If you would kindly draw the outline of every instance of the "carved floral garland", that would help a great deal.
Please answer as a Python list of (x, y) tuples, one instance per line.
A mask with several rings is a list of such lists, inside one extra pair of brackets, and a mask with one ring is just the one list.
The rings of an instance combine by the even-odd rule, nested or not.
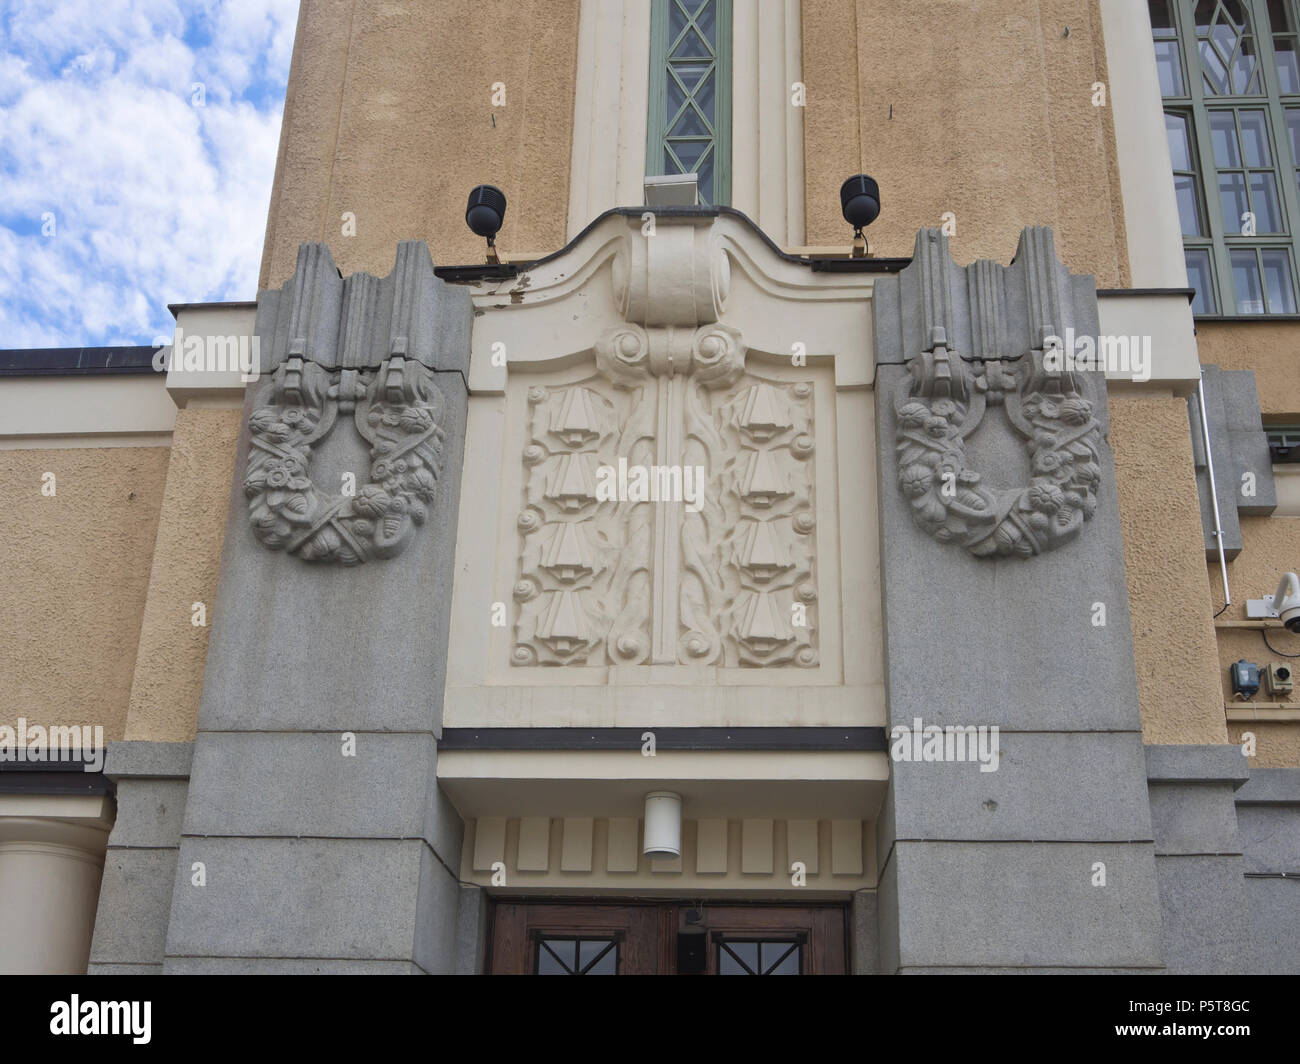
[[(244, 489), (250, 503), (250, 522), (259, 541), (272, 550), (283, 549), (308, 561), (336, 561), (346, 566), (401, 553), (417, 525), (423, 524), (436, 491), (444, 433), (439, 424), (443, 399), (423, 367), (394, 357), (375, 374), (357, 370), (328, 371), (294, 358), (277, 369), (271, 401), (249, 414), (250, 447)], [(352, 495), (322, 492), (309, 477), (313, 446), (330, 431), (338, 413), (354, 411), (358, 430), (371, 446), (370, 480)]]
[[(1101, 428), (1070, 375), (1050, 375), (1042, 372), (1042, 351), (1031, 352), (1032, 376), (1017, 387), (1015, 378), (1001, 372), (999, 365), (974, 382), (978, 388), (967, 400), (958, 363), (943, 351), (923, 354), (924, 368), (905, 381), (896, 407), (898, 423), (896, 441), (900, 488), (911, 504), (914, 521), (939, 542), (958, 541), (974, 555), (1027, 557), (1052, 550), (1073, 539), (1096, 511), (1100, 471)], [(977, 428), (986, 407), (1004, 399), (1011, 425), (1024, 437), (1031, 457), (1032, 480), (1023, 487), (1000, 491), (984, 486), (981, 475), (967, 465), (963, 440)], [(956, 376), (949, 391), (957, 397), (907, 394), (916, 389), (916, 377), (933, 382), (936, 361)]]

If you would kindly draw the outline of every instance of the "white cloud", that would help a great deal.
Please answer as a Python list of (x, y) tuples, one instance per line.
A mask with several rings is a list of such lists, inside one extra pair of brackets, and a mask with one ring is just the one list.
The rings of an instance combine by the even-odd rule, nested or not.
[[(0, 66), (0, 348), (147, 343), (171, 330), (166, 303), (254, 298), (296, 16), (297, 0), (231, 0), (218, 4), (182, 4), (165, 0), (70, 0), (50, 6), (0, 0), (0, 26), (7, 36)], [(194, 82), (204, 84), (204, 106), (192, 105)]]

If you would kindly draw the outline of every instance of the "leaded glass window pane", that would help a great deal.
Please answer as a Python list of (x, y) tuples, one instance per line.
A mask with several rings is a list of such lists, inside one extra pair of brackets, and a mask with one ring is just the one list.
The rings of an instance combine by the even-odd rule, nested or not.
[(649, 172), (666, 174), (697, 173), (700, 200), (709, 206), (729, 199), (730, 127), (730, 0), (653, 0), (648, 161)]
[(1201, 63), (1205, 94), (1210, 95), (1250, 95), (1262, 92), (1255, 45), (1246, 8), (1242, 0), (1198, 0), (1194, 15), (1197, 49)]

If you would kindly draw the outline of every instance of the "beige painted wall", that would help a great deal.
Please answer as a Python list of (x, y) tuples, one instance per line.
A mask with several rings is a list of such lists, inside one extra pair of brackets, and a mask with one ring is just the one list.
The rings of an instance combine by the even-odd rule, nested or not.
[[(399, 239), (427, 239), (436, 264), (483, 262), (483, 243), (463, 225), (467, 194), (476, 183), (498, 184), (510, 200), (499, 244), (504, 251), (555, 251), (565, 243), (579, 0), (478, 0), (474, 3), (393, 3), (388, 0), (302, 0), (268, 223), (260, 286), (279, 285), (291, 275), (300, 241), (326, 241), (344, 275), (359, 270), (388, 274)], [(341, 236), (342, 213), (355, 213), (356, 236)], [(491, 106), (494, 82), (505, 82), (506, 106)]]
[(881, 183), (882, 213), (866, 234), (875, 255), (910, 256), (917, 228), (942, 225), (944, 212), (955, 214), (952, 255), (961, 264), (985, 257), (1008, 263), (1024, 225), (1054, 225), (1059, 253), (1074, 271), (1095, 273), (1099, 288), (1127, 285), (1128, 270), (1111, 109), (1092, 105), (1092, 85), (1108, 80), (1096, 0), (1007, 0), (890, 4), (867, 0), (803, 0), (803, 72), (808, 91), (805, 125), (807, 243), (843, 246), (852, 235), (840, 213), (838, 186), (849, 175), (863, 169)]
[[(38, 724), (101, 724), (107, 741), (122, 739), (169, 455), (165, 446), (0, 451), (0, 481), (6, 485), (5, 505), (0, 508), (0, 541), (5, 544), (0, 620), (0, 722), (13, 724), (20, 715)], [(55, 473), (56, 496), (41, 495), (42, 473)]]
[[(233, 407), (212, 409), (194, 405), (178, 411), (159, 524), (130, 697), (125, 739), (186, 742), (194, 738), (209, 634), (214, 618), (214, 604), (241, 410)], [(192, 624), (194, 602), (205, 603), (207, 627)]]
[[(1172, 395), (1112, 394), (1109, 401), (1111, 421), (1110, 442), (1114, 451), (1144, 737), (1146, 743), (1212, 744), (1226, 741), (1223, 707), (1214, 672), (1217, 660), (1214, 632), (1209, 619), (1214, 611), (1206, 570), (1185, 400)], [(1166, 605), (1171, 599), (1184, 605), (1175, 612)]]
[(1261, 409), (1266, 418), (1300, 420), (1300, 322), (1264, 322), (1241, 323), (1197, 322), (1197, 341), (1200, 360), (1203, 364), (1216, 365), (1222, 369), (1254, 370)]

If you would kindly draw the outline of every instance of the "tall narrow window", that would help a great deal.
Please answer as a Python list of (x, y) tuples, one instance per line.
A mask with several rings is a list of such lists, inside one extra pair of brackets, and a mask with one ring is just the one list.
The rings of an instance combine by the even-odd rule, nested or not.
[(1300, 76), (1296, 0), (1148, 0), (1190, 286), (1195, 289), (1194, 313), (1239, 315), (1296, 314), (1298, 235), (1300, 231)]
[(727, 204), (730, 196), (731, 56), (731, 0), (652, 0), (647, 163), (647, 175), (697, 173), (700, 199), (707, 205)]

